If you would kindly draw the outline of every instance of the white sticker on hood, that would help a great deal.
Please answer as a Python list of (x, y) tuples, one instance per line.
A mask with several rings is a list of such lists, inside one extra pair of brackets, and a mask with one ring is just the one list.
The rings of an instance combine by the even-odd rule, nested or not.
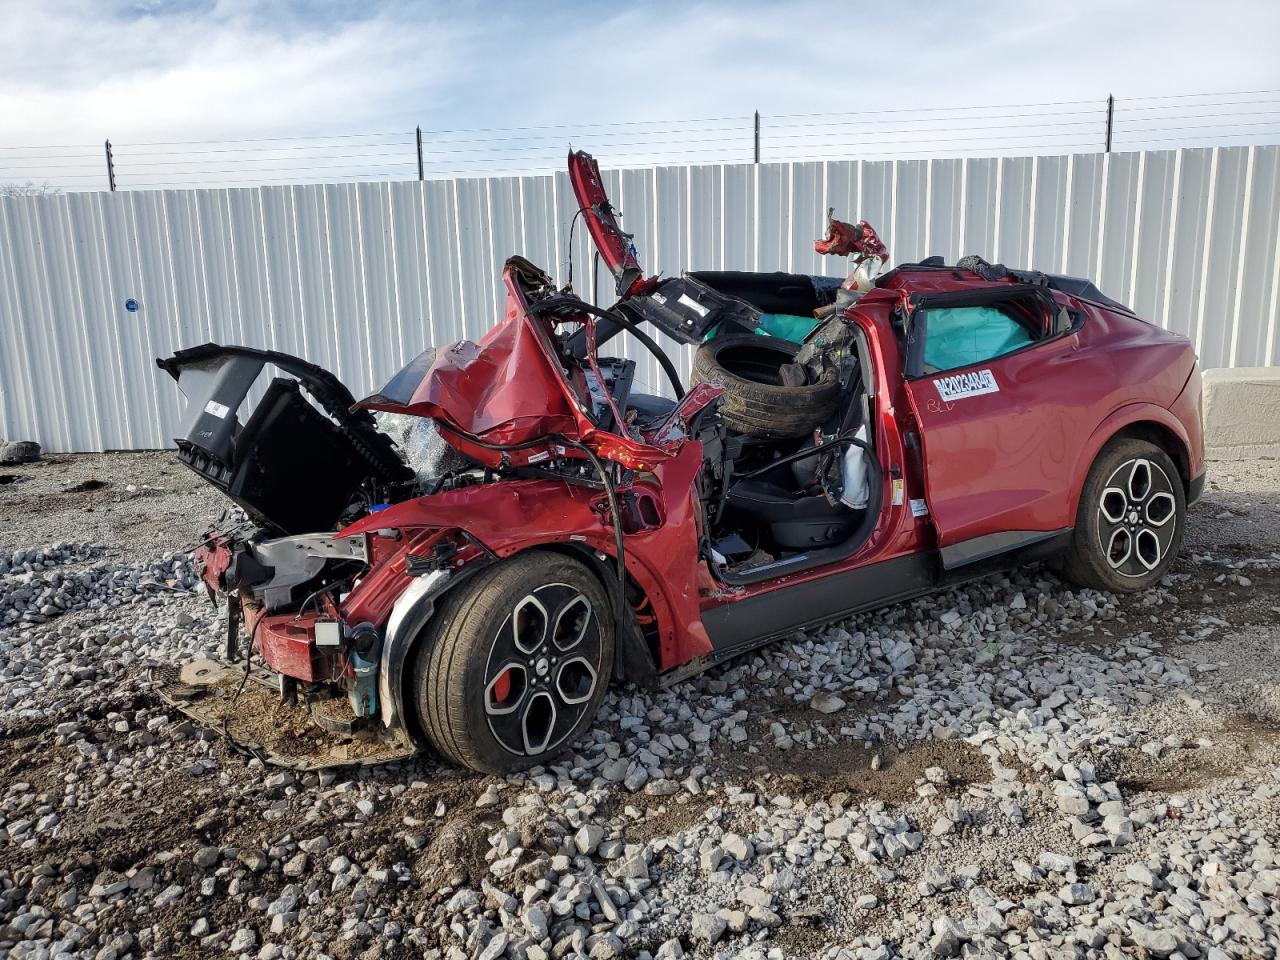
[(941, 399), (948, 402), (969, 397), (999, 392), (999, 387), (990, 368), (938, 378), (934, 382)]
[(221, 419), (225, 419), (230, 412), (230, 408), (213, 400), (211, 400), (206, 403), (204, 410), (205, 412)]

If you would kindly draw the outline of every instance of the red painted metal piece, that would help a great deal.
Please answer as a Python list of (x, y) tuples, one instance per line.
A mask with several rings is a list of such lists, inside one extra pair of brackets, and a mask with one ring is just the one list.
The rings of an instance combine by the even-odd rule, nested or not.
[[(439, 351), (420, 379), (407, 404), (374, 399), (361, 402), (362, 408), (435, 418), (444, 438), (476, 461), (489, 465), (521, 466), (555, 457), (578, 456), (576, 452), (555, 445), (555, 436), (592, 445), (598, 455), (632, 469), (649, 470), (672, 455), (669, 451), (598, 429), (589, 417), (589, 394), (580, 370), (566, 374), (557, 359), (550, 319), (533, 316), (519, 282), (529, 265), (515, 258), (504, 267), (503, 278), (507, 293), (505, 318), (475, 343), (465, 340)], [(522, 448), (497, 451), (471, 441), (471, 436), (485, 444)], [(591, 320), (585, 313), (568, 319), (585, 323)]]
[[(551, 480), (507, 480), (404, 501), (343, 529), (341, 537), (388, 527), (406, 530), (405, 547), (396, 559), (370, 571), (342, 605), (345, 622), (384, 623), (395, 600), (410, 582), (404, 567), (404, 553), (426, 553), (433, 542), (464, 529), (500, 557), (547, 544), (574, 544), (613, 557), (616, 543), (599, 491)], [(698, 537), (701, 518), (693, 484), (701, 467), (701, 445), (693, 440), (682, 445), (678, 454), (655, 467), (652, 479), (637, 480), (630, 489), (656, 499), (661, 504), (660, 523), (625, 536), (625, 568), (652, 603), (659, 630), (660, 668), (666, 669), (710, 652), (711, 645), (701, 621), (703, 566), (698, 559)], [(480, 554), (460, 552), (457, 559), (463, 562)]]
[(211, 531), (206, 536), (206, 540), (195, 552), (194, 557), (199, 567), (202, 581), (213, 591), (225, 590), (224, 577), (232, 558), (228, 537)]
[(681, 441), (687, 434), (687, 429), (694, 416), (713, 402), (724, 395), (724, 386), (703, 381), (691, 388), (669, 415), (644, 436), (649, 443), (659, 447), (666, 448)]
[(615, 278), (619, 299), (645, 293), (653, 284), (653, 280), (645, 281), (631, 236), (623, 231), (617, 221), (618, 212), (614, 210), (605, 191), (598, 164), (592, 156), (582, 151), (569, 153), (568, 164), (570, 181), (579, 205), (579, 211), (604, 262)]
[(887, 260), (888, 251), (872, 226), (865, 221), (860, 221), (855, 225), (834, 219), (828, 212), (826, 239), (815, 241), (814, 250), (821, 255), (849, 256), (856, 255), (858, 261), (871, 257)]
[(342, 674), (342, 665), (338, 655), (316, 646), (314, 642), (315, 624), (320, 621), (331, 619), (327, 614), (317, 613), (300, 614), (293, 612), (264, 615), (260, 608), (247, 605), (243, 606), (246, 627), (253, 639), (255, 648), (269, 668), (286, 676), (309, 682), (326, 682), (338, 679)]

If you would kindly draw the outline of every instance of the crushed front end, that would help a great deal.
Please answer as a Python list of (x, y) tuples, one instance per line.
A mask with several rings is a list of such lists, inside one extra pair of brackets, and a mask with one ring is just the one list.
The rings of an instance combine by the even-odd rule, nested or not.
[[(236, 741), (271, 762), (302, 768), (348, 762), (381, 762), (415, 752), (404, 725), (385, 723), (379, 700), (379, 662), (382, 633), (377, 624), (344, 618), (341, 607), (354, 599), (358, 609), (363, 587), (377, 586), (371, 571), (409, 551), (399, 530), (373, 531), (343, 538), (337, 531), (417, 492), (419, 479), (369, 413), (354, 410), (355, 399), (331, 373), (286, 354), (206, 344), (158, 362), (177, 382), (189, 401), (177, 439), (178, 458), (235, 502), (216, 529), (208, 530), (195, 554), (211, 599), (226, 598), (227, 629), (223, 662), (204, 661), (156, 671), (161, 696), (205, 725), (227, 732)], [(385, 614), (394, 596), (369, 609)], [(266, 376), (268, 366), (287, 376)], [(241, 407), (252, 410), (242, 424)]]
[[(320, 767), (337, 762), (378, 762), (411, 753), (431, 736), (422, 726), (421, 640), (429, 643), (435, 611), (480, 572), (525, 551), (560, 551), (604, 584), (614, 635), (623, 638), (612, 664), (615, 679), (654, 682), (659, 668), (705, 654), (709, 646), (697, 612), (697, 535), (694, 494), (704, 432), (719, 429), (701, 419), (724, 391), (707, 384), (685, 393), (671, 362), (662, 354), (678, 400), (632, 393), (635, 360), (597, 357), (593, 309), (522, 258), (511, 258), (502, 276), (508, 293), (506, 315), (481, 338), (425, 351), (359, 404), (331, 373), (286, 354), (208, 344), (160, 361), (189, 400), (176, 441), (180, 459), (234, 501), (234, 513), (207, 534), (197, 552), (205, 584), (228, 604), (225, 663), (201, 662), (162, 672), (162, 694), (184, 711), (279, 764)], [(287, 375), (270, 377), (269, 364)]]

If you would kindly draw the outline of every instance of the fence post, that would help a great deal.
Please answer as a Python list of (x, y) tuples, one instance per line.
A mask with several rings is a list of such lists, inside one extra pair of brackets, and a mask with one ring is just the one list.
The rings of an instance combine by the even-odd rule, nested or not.
[(758, 110), (754, 112), (754, 158), (753, 163), (760, 164), (760, 114)]
[(110, 140), (105, 140), (105, 156), (109, 189), (112, 193), (116, 191), (116, 183), (113, 158), (112, 147)]
[(424, 169), (423, 146), (421, 126), (416, 127), (416, 144), (417, 158), (418, 178), (420, 181), (424, 180)]
[(1106, 128), (1105, 135), (1105, 142), (1104, 153), (1110, 153), (1112, 146), (1114, 106), (1114, 96), (1109, 94), (1107, 100)]

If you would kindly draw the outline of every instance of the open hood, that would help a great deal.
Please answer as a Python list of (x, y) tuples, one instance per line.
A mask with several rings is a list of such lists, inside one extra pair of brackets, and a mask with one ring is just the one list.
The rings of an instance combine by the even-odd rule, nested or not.
[(631, 235), (622, 231), (617, 219), (619, 214), (612, 206), (605, 191), (597, 161), (585, 151), (571, 151), (568, 156), (568, 172), (581, 214), (603, 260), (615, 278), (617, 293), (620, 299), (640, 292), (646, 286)]

